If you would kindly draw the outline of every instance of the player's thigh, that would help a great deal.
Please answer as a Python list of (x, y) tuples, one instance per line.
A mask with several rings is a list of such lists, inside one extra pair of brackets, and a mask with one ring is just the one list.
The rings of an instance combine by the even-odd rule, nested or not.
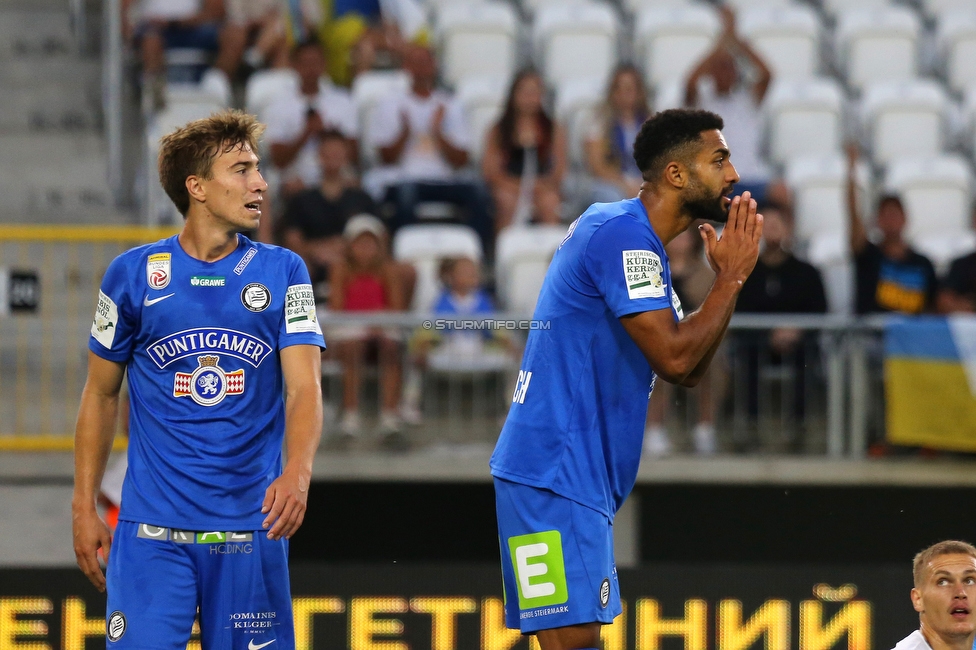
[(612, 526), (605, 515), (548, 491), (508, 482), (495, 478), (495, 486), (503, 580), (506, 596), (506, 625), (526, 633), (593, 623), (610, 623), (621, 610), (617, 578), (613, 555)]
[(201, 578), (200, 624), (204, 650), (254, 650), (265, 647), (271, 650), (294, 650), (294, 630), (288, 564), (288, 540), (268, 540), (264, 530), (251, 533), (238, 533), (212, 543), (194, 545), (195, 558)]
[(168, 530), (121, 520), (115, 531), (107, 569), (107, 647), (111, 650), (184, 650), (189, 639), (197, 608), (197, 576), (193, 562), (185, 550), (168, 540)]

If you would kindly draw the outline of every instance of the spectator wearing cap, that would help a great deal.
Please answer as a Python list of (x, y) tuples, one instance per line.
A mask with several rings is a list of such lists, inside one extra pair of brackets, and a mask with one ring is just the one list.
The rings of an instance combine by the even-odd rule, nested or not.
[(347, 141), (341, 133), (335, 130), (325, 130), (319, 138), (318, 157), (322, 173), (321, 180), (317, 186), (298, 192), (289, 199), (280, 224), (281, 238), (285, 246), (299, 254), (305, 261), (314, 285), (324, 281), (328, 276), (329, 270), (343, 259), (345, 246), (343, 231), (350, 218), (361, 213), (376, 214), (377, 206), (373, 200), (346, 171), (349, 163)]
[[(329, 309), (336, 312), (373, 313), (403, 310), (407, 304), (407, 296), (399, 266), (391, 259), (388, 250), (388, 233), (382, 222), (372, 215), (361, 214), (348, 219), (343, 231), (345, 243), (343, 259), (333, 267), (334, 274), (330, 280)], [(328, 337), (343, 368), (343, 411), (340, 423), (341, 432), (348, 437), (358, 436), (361, 430), (359, 399), (362, 366), (371, 350), (375, 350), (379, 366), (380, 402), (380, 428), (386, 444), (397, 447), (403, 443), (398, 412), (401, 389), (401, 333), (397, 328), (353, 325), (330, 328)]]
[(350, 162), (358, 158), (358, 121), (356, 109), (348, 92), (333, 85), (325, 75), (325, 57), (318, 41), (312, 38), (297, 45), (292, 52), (292, 64), (299, 77), (299, 85), (294, 92), (281, 95), (271, 106), (268, 112), (266, 138), (270, 145), (271, 161), (281, 172), (282, 192), (287, 195), (305, 188), (317, 187), (321, 179), (318, 151), (318, 144), (326, 130), (338, 130), (347, 141)]
[(910, 247), (904, 236), (907, 219), (900, 198), (894, 195), (882, 196), (878, 204), (875, 223), (880, 234), (880, 241), (876, 244), (869, 240), (866, 228), (859, 214), (856, 190), (855, 167), (859, 154), (857, 147), (852, 144), (847, 146), (848, 164), (847, 198), (850, 226), (850, 244), (855, 260), (856, 282), (856, 313), (897, 312), (907, 314), (917, 314), (934, 311), (937, 292), (937, 278), (931, 261)]

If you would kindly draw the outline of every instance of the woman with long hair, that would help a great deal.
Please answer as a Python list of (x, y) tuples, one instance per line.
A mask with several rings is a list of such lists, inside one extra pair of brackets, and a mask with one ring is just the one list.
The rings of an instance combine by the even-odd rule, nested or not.
[(495, 202), (495, 228), (496, 232), (513, 223), (521, 223), (533, 220), (545, 223), (558, 223), (560, 219), (560, 187), (566, 168), (566, 144), (563, 128), (550, 117), (543, 106), (544, 86), (542, 78), (535, 70), (528, 69), (520, 72), (513, 80), (501, 119), (487, 133), (482, 170)]

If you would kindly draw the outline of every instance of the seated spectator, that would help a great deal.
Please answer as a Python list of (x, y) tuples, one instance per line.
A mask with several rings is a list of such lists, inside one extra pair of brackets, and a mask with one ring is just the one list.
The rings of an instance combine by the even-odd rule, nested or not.
[(330, 270), (343, 261), (345, 251), (344, 228), (351, 217), (363, 213), (376, 214), (377, 207), (371, 197), (358, 186), (354, 179), (347, 172), (349, 151), (345, 137), (337, 130), (326, 130), (320, 135), (318, 149), (322, 177), (319, 186), (300, 191), (289, 199), (280, 225), (282, 240), (285, 246), (299, 254), (307, 265), (312, 282), (321, 297), (327, 295), (325, 280), (329, 277)]
[(633, 158), (633, 144), (641, 125), (651, 114), (640, 72), (631, 64), (625, 64), (617, 68), (610, 83), (606, 99), (585, 139), (586, 170), (596, 178), (592, 199), (595, 202), (612, 202), (636, 196), (643, 180)]
[[(772, 75), (762, 58), (736, 33), (734, 12), (724, 5), (721, 9), (724, 29), (715, 47), (693, 71), (686, 82), (685, 95), (686, 105), (705, 109), (721, 115), (726, 123), (722, 132), (734, 156), (733, 161), (741, 179), (736, 188), (737, 192), (750, 191), (757, 202), (765, 201), (770, 172), (760, 153), (760, 106), (769, 87)], [(738, 57), (743, 57), (750, 62), (755, 72), (753, 81), (749, 83), (739, 69)]]
[(388, 187), (385, 200), (395, 208), (392, 224), (394, 230), (415, 220), (415, 208), (419, 202), (443, 202), (458, 206), (465, 213), (459, 218), (479, 232), (486, 250), (490, 250), (491, 228), (486, 205), (487, 197), (479, 184), (461, 177), (458, 172), (469, 163), (469, 133), (461, 105), (451, 94), (436, 87), (436, 61), (430, 49), (412, 45), (406, 49), (403, 62), (412, 79), (411, 88), (403, 93), (393, 93), (378, 104), (371, 123), (370, 132), (382, 162), (387, 168), (375, 172), (386, 175)]
[[(782, 207), (768, 203), (760, 211), (763, 216), (763, 247), (755, 268), (742, 287), (735, 309), (737, 313), (796, 314), (822, 314), (827, 312), (826, 296), (819, 271), (813, 266), (796, 258), (791, 252), (792, 224), (790, 216)], [(760, 358), (772, 365), (791, 368), (793, 394), (788, 407), (795, 423), (802, 423), (805, 413), (806, 379), (809, 365), (816, 362), (816, 354), (810, 354), (810, 348), (816, 343), (815, 333), (806, 333), (799, 329), (782, 327), (766, 332), (737, 332), (736, 340), (740, 355), (734, 362), (745, 364), (748, 412), (753, 422), (758, 418)], [(792, 440), (795, 446), (803, 442), (797, 437)]]
[[(216, 56), (212, 70), (217, 77), (212, 81), (228, 91), (239, 61), (239, 56), (227, 39), (223, 24), (225, 9), (224, 0), (122, 0), (122, 6), (125, 37), (133, 36), (134, 45), (138, 48), (142, 66), (144, 105), (148, 110), (158, 110), (165, 106), (166, 72), (166, 50), (178, 48), (189, 48), (206, 51)], [(193, 81), (201, 80), (196, 76)]]
[(281, 192), (287, 196), (303, 189), (317, 186), (321, 179), (317, 150), (322, 134), (328, 129), (338, 130), (347, 140), (350, 151), (349, 160), (355, 161), (358, 157), (358, 115), (348, 92), (332, 85), (324, 75), (326, 62), (319, 42), (313, 38), (296, 45), (292, 53), (292, 64), (299, 77), (300, 83), (296, 93), (280, 96), (271, 106), (268, 112), (266, 138), (270, 145), (271, 161), (281, 172)]
[(976, 251), (952, 261), (947, 274), (941, 285), (938, 297), (939, 311), (943, 313), (976, 313)]
[(228, 47), (233, 48), (237, 60), (243, 60), (249, 71), (265, 68), (284, 68), (289, 66), (289, 43), (302, 42), (317, 32), (322, 22), (322, 8), (318, 0), (299, 0), (295, 2), (288, 0), (227, 0), (227, 35)]
[[(366, 214), (354, 216), (344, 227), (345, 259), (335, 266), (329, 294), (329, 309), (338, 312), (378, 312), (403, 310), (407, 304), (401, 279), (388, 252), (387, 232), (379, 218)], [(362, 367), (371, 348), (375, 349), (379, 367), (380, 409), (380, 429), (384, 436), (384, 443), (395, 447), (402, 446), (404, 440), (400, 433), (400, 420), (397, 412), (401, 388), (400, 330), (393, 328), (369, 328), (361, 326), (330, 327), (329, 337), (343, 369), (343, 411), (339, 427), (344, 435), (355, 438), (360, 432), (359, 397)]]
[(554, 224), (560, 221), (561, 185), (567, 164), (565, 136), (562, 127), (551, 118), (543, 107), (544, 86), (541, 76), (532, 69), (520, 72), (512, 83), (501, 119), (487, 133), (482, 166), (483, 174), (491, 190), (495, 208), (495, 232), (499, 231), (511, 224), (532, 221)]
[[(681, 306), (681, 313), (689, 314), (700, 306), (711, 288), (715, 275), (704, 258), (704, 243), (697, 231), (686, 229), (667, 245), (666, 250), (670, 266), (673, 288)], [(719, 363), (720, 359), (717, 355), (712, 364), (694, 389), (685, 389), (686, 394), (697, 400), (697, 419), (692, 438), (693, 447), (696, 453), (704, 455), (713, 454), (717, 449), (715, 419), (719, 379), (723, 378), (724, 370)], [(658, 381), (651, 396), (644, 437), (644, 452), (651, 456), (663, 456), (671, 452), (672, 444), (665, 425), (670, 405), (674, 403), (675, 387), (668, 382)]]
[(859, 214), (856, 192), (855, 167), (859, 154), (856, 145), (848, 145), (848, 170), (847, 197), (850, 227), (850, 244), (855, 260), (856, 286), (855, 313), (898, 312), (908, 314), (917, 314), (934, 310), (937, 287), (935, 270), (930, 260), (912, 249), (904, 238), (906, 215), (899, 197), (892, 195), (882, 196), (877, 207), (876, 222), (881, 238), (878, 245), (869, 240), (866, 228)]
[[(503, 330), (485, 329), (481, 330), (447, 330), (443, 331), (421, 330), (414, 338), (411, 354), (412, 363), (404, 389), (404, 418), (416, 422), (420, 420), (421, 388), (422, 384), (420, 373), (430, 364), (442, 368), (465, 368), (489, 370), (508, 367), (513, 360), (514, 346)], [(480, 265), (474, 259), (463, 257), (443, 260), (439, 272), (445, 286), (433, 307), (433, 312), (441, 317), (463, 319), (468, 317), (489, 315), (496, 311), (493, 300), (483, 287)]]

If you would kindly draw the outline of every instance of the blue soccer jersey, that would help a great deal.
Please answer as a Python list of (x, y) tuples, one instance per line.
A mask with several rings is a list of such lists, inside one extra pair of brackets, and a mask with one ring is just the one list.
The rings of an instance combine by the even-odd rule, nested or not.
[(264, 517), (260, 511), (267, 487), (281, 473), (284, 430), (283, 380), (279, 356), (281, 349), (298, 343), (324, 347), (307, 268), (295, 253), (278, 247), (255, 243), (240, 234), (235, 252), (211, 264), (192, 258), (183, 251), (176, 236), (127, 251), (112, 261), (103, 280), (88, 348), (102, 358), (126, 364), (130, 397), (129, 467), (122, 490), (120, 520), (193, 531), (214, 530), (239, 531), (261, 530)]
[(493, 476), (517, 483), (547, 489), (612, 517), (635, 485), (649, 395), (655, 376), (646, 359), (619, 321), (623, 315), (670, 308), (678, 320), (680, 307), (672, 291), (669, 265), (662, 243), (650, 226), (646, 210), (639, 198), (606, 204), (594, 204), (575, 222), (551, 261), (533, 317), (543, 325), (529, 333), (512, 405), (490, 462)]

